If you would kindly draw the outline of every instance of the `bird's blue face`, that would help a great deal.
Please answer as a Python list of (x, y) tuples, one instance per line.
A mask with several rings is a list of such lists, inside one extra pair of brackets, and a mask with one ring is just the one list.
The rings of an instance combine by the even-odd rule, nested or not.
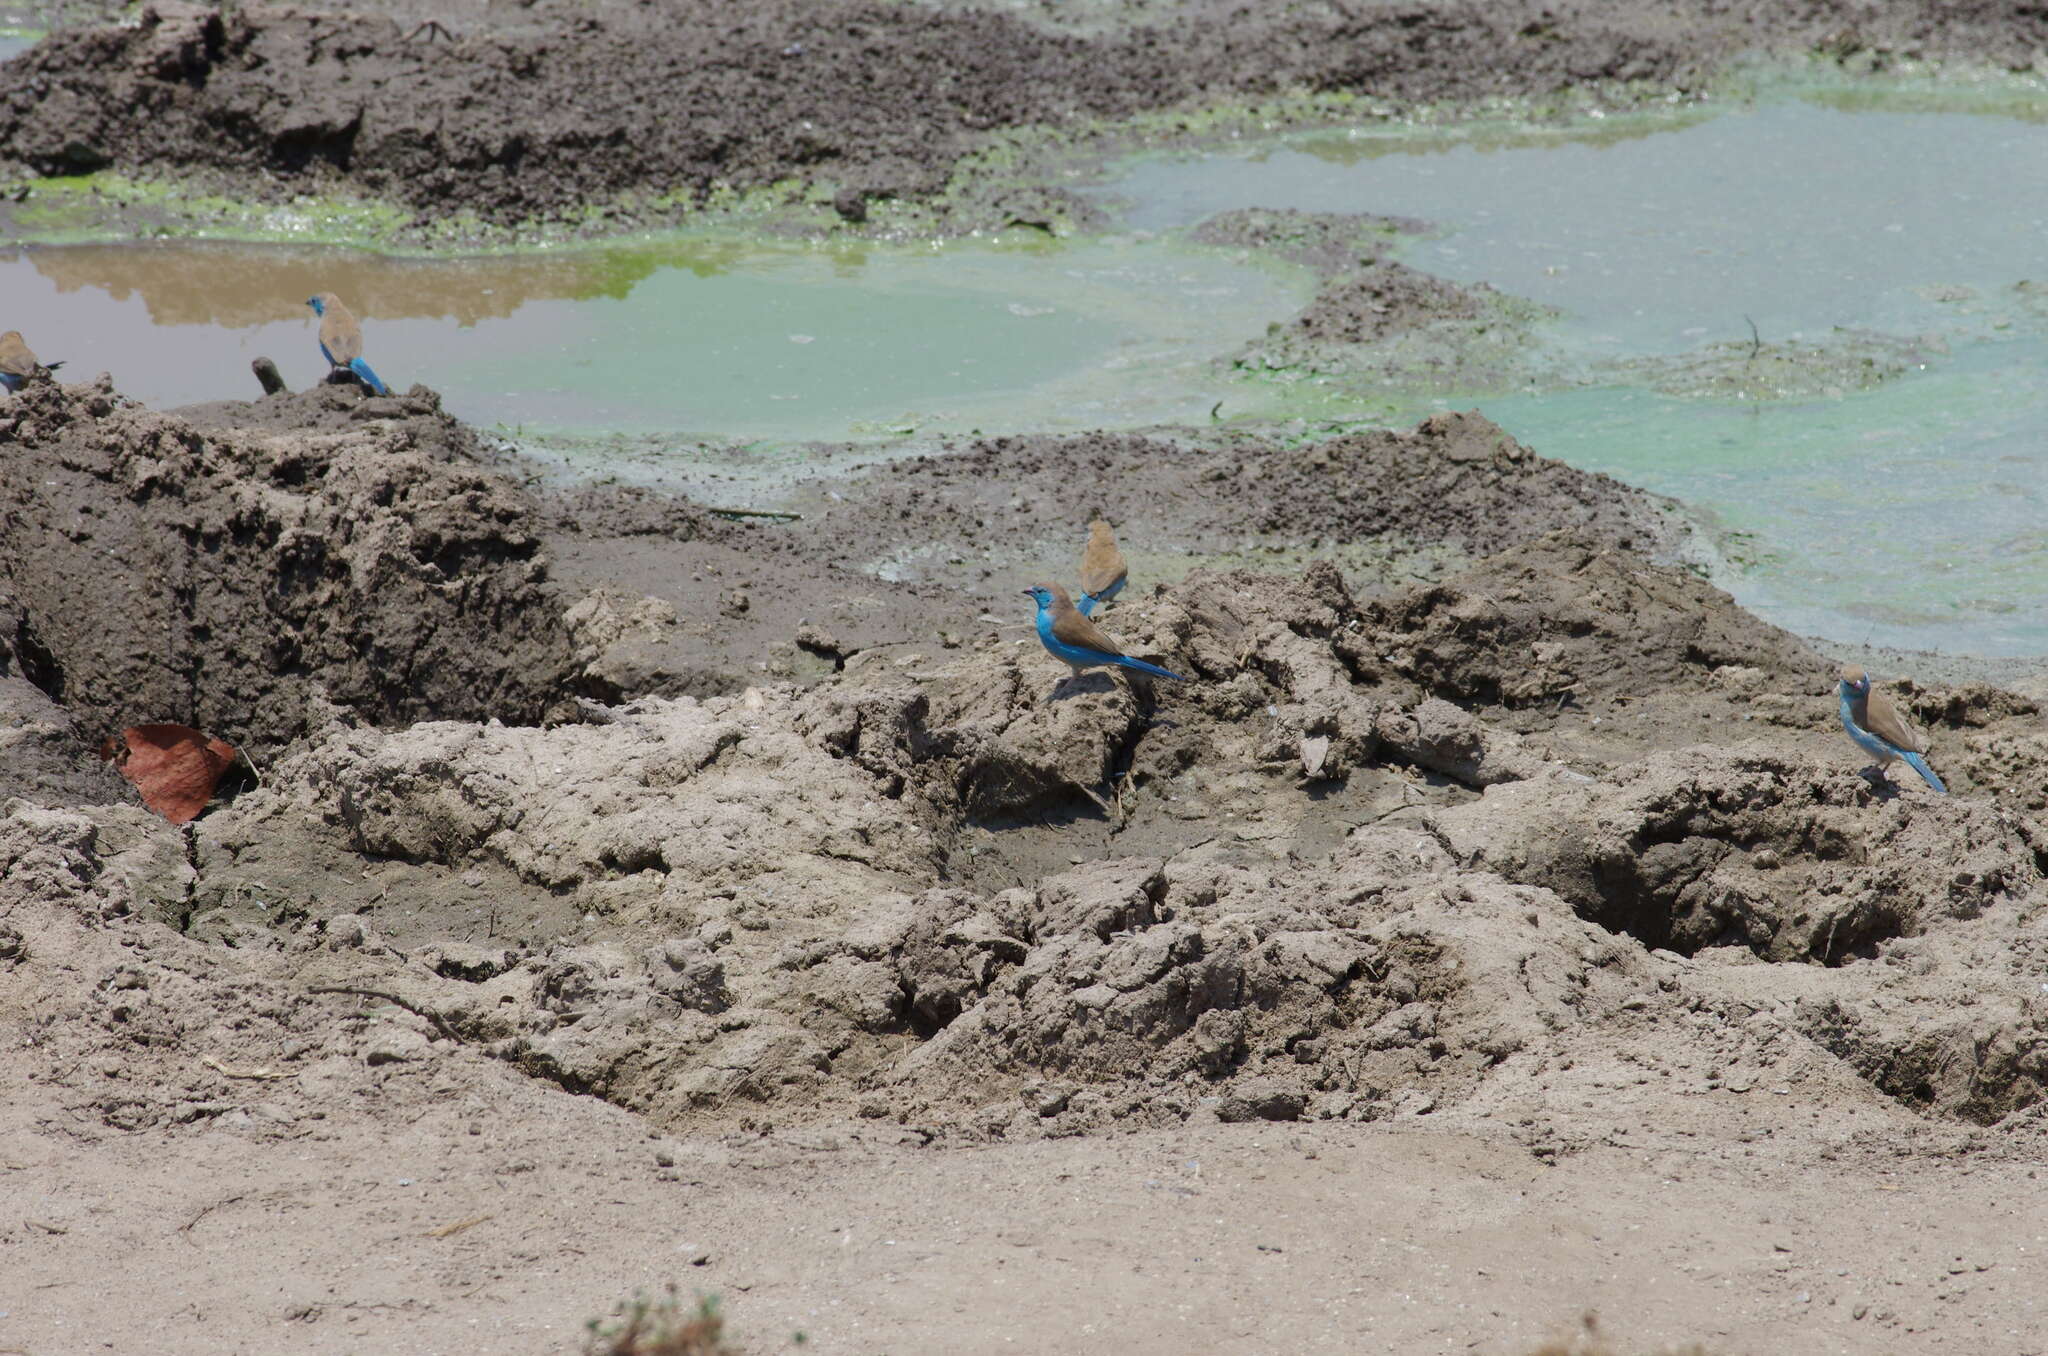
[(1861, 699), (1867, 696), (1870, 689), (1870, 679), (1866, 676), (1854, 681), (1844, 677), (1840, 682), (1841, 691), (1853, 699)]
[(1032, 597), (1039, 606), (1049, 606), (1052, 600), (1049, 589), (1043, 586), (1034, 586), (1023, 591), (1027, 595)]
[(324, 315), (324, 306), (319, 296), (309, 297), (306, 303), (313, 310), (316, 315)]

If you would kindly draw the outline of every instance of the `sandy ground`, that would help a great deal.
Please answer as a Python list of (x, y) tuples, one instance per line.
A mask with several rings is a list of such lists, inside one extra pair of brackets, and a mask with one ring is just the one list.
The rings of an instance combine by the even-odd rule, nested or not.
[[(2047, 1352), (2048, 752), (2038, 672), (1935, 661), (1884, 672), (1953, 793), (1864, 777), (1833, 716), (1839, 654), (1764, 624), (1705, 581), (1679, 507), (1527, 452), (1476, 413), (1319, 440), (1253, 427), (985, 438), (874, 466), (828, 448), (781, 520), (732, 521), (650, 491), (540, 489), (419, 389), (378, 400), (345, 386), (165, 413), (92, 380), (33, 382), (0, 410), (0, 1352), (562, 1352), (635, 1290), (717, 1293), (743, 1350), (833, 1352), (1535, 1350), (1595, 1310), (1615, 1351)], [(2020, 13), (1864, 15), (1578, 9), (1544, 29), (1511, 10), (1308, 11), (1212, 31), (1200, 6), (1065, 10), (765, 7), (723, 37), (743, 73), (770, 42), (864, 39), (879, 70), (932, 50), (997, 52), (944, 115), (986, 127), (1037, 120), (1174, 31), (1204, 36), (1074, 115), (1174, 106), (1291, 51), (1290, 75), (1411, 55), (1397, 94), (1464, 94), (1509, 26), (1553, 54), (1513, 75), (1523, 93), (1617, 75), (1605, 51), (1648, 54), (1644, 80), (1704, 70), (1746, 41), (1785, 48), (1836, 34), (2004, 59), (2039, 20)], [(33, 131), (66, 101), (118, 164), (231, 166), (275, 141), (200, 136), (213, 101), (279, 86), (253, 55), (315, 42), (338, 63), (526, 61), (553, 40), (572, 70), (648, 22), (605, 8), (582, 28), (539, 4), (493, 39), (396, 55), (386, 19), (254, 12), (73, 36), (0, 74), (0, 125)], [(1203, 229), (1315, 267), (1322, 290), (1265, 348), (1372, 364), (1389, 336), (1457, 345), (1492, 303), (1389, 263), (1376, 222), (1245, 212)], [(1094, 510), (1117, 522), (1133, 571), (1104, 628), (1186, 683), (1068, 679), (1031, 639), (1020, 588), (1070, 574)], [(246, 747), (255, 762), (190, 826), (159, 820), (94, 753), (107, 733), (146, 719), (194, 723)], [(957, 151), (926, 97), (866, 117), (932, 175)], [(120, 140), (138, 63), (169, 51), (156, 96), (191, 120), (173, 141)], [(447, 183), (512, 213), (546, 208), (522, 169), (482, 156)], [(732, 162), (788, 170), (783, 100), (826, 96), (789, 81)], [(681, 165), (593, 153), (565, 193), (613, 192)], [(1079, 480), (1102, 493), (1073, 514), (1047, 507)], [(720, 36), (677, 25), (674, 59)], [(357, 183), (391, 172), (366, 137)]]

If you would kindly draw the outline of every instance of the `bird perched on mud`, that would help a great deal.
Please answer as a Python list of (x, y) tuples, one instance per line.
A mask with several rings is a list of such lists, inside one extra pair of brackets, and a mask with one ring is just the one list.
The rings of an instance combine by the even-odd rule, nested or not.
[(1080, 564), (1079, 580), (1083, 593), (1076, 608), (1083, 617), (1090, 617), (1098, 605), (1114, 597), (1126, 585), (1126, 563), (1116, 544), (1110, 524), (1098, 517), (1090, 523), (1090, 536)]
[(19, 331), (9, 331), (0, 335), (0, 384), (10, 393), (16, 392), (39, 371), (52, 371), (64, 365), (62, 361), (46, 364), (41, 363), (27, 345)]
[(306, 303), (321, 320), (319, 339), (321, 350), (332, 368), (347, 369), (375, 395), (389, 395), (389, 389), (362, 358), (363, 341), (360, 323), (333, 293), (321, 293), (310, 297)]
[(1177, 681), (1186, 681), (1179, 675), (1144, 661), (1126, 656), (1093, 622), (1077, 610), (1065, 589), (1057, 584), (1035, 586), (1023, 591), (1036, 601), (1036, 631), (1045, 649), (1070, 667), (1077, 678), (1085, 668), (1106, 666), (1120, 667)]
[(1842, 669), (1839, 684), (1839, 717), (1844, 730), (1857, 745), (1877, 759), (1875, 765), (1865, 773), (1875, 773), (1875, 780), (1886, 781), (1886, 769), (1893, 760), (1904, 760), (1938, 793), (1946, 794), (1946, 787), (1922, 757), (1928, 747), (1923, 736), (1912, 726), (1884, 691), (1874, 689), (1868, 676), (1861, 667), (1851, 666)]

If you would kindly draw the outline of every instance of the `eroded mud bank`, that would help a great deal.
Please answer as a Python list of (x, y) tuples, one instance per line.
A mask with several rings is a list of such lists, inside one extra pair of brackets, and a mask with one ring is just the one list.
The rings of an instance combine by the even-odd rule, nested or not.
[[(1830, 662), (1669, 561), (1669, 517), (1633, 490), (1528, 454), (1475, 416), (1301, 449), (1240, 437), (1221, 450), (1136, 437), (1003, 439), (836, 482), (830, 510), (796, 524), (735, 524), (645, 493), (593, 491), (548, 503), (484, 459), (426, 391), (376, 402), (342, 388), (181, 414), (144, 411), (99, 386), (37, 383), (5, 409), (7, 808), (0, 820), (9, 962), (70, 1057), (128, 1049), (118, 1123), (157, 1124), (189, 1095), (132, 1032), (185, 1029), (260, 989), (263, 1016), (236, 1022), (234, 1057), (286, 1067), (337, 1058), (381, 1071), (467, 1049), (681, 1127), (859, 1116), (986, 1138), (1208, 1116), (1371, 1118), (1499, 1100), (1538, 1069), (1648, 1041), (1699, 1079), (1788, 1063), (1943, 1116), (1987, 1123), (2041, 1098), (2043, 1011), (2013, 978), (2040, 962), (2048, 745), (2031, 702), (1985, 686), (1903, 689), (1957, 795), (1869, 787), (1832, 725)], [(1401, 536), (1454, 543), (1423, 579), (1210, 569), (1136, 585), (1106, 620), (1125, 645), (1190, 675), (1185, 687), (1059, 680), (1006, 594), (1066, 562), (1022, 558), (1072, 525), (1029, 507), (1078, 474), (1093, 479), (1132, 540), (1207, 541), (1250, 529), (1332, 544)], [(263, 750), (264, 776), (180, 831), (134, 807), (91, 755), (105, 730), (142, 719), (198, 722)], [(431, 1013), (409, 1032), (317, 1020), (340, 976)], [(858, 567), (911, 538), (975, 542), (986, 558), (889, 583)], [(98, 980), (101, 950), (136, 976), (116, 992)]]

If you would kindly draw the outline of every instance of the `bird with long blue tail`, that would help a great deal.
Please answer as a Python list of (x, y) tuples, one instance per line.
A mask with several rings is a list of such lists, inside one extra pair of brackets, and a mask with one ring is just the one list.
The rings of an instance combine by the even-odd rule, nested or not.
[(1023, 591), (1036, 602), (1036, 631), (1046, 651), (1069, 666), (1076, 678), (1088, 667), (1115, 667), (1176, 681), (1185, 681), (1182, 676), (1145, 661), (1129, 657), (1087, 617), (1081, 614), (1064, 588), (1058, 584), (1038, 585)]
[(360, 324), (334, 293), (321, 293), (310, 297), (306, 303), (320, 319), (319, 342), (323, 355), (333, 369), (345, 369), (377, 396), (389, 395), (389, 389), (362, 357), (363, 338)]
[(0, 384), (10, 393), (17, 392), (31, 378), (39, 372), (53, 371), (64, 365), (62, 361), (45, 364), (41, 363), (27, 345), (19, 331), (9, 331), (0, 335)]
[(1892, 761), (1902, 761), (1916, 771), (1936, 793), (1947, 794), (1945, 785), (1924, 759), (1928, 744), (1883, 690), (1874, 688), (1868, 675), (1858, 666), (1843, 668), (1838, 685), (1838, 708), (1840, 721), (1849, 738), (1877, 761), (1865, 772), (1878, 782), (1887, 782), (1887, 768)]
[(1127, 577), (1126, 563), (1117, 545), (1110, 524), (1100, 517), (1090, 523), (1090, 536), (1081, 561), (1079, 580), (1083, 592), (1076, 609), (1085, 617), (1091, 617), (1098, 605), (1111, 599), (1124, 588)]

